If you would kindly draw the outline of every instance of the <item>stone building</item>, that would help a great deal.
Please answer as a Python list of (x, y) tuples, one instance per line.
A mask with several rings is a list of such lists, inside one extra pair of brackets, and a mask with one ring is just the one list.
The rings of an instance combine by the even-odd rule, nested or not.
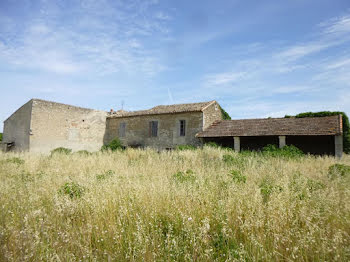
[(32, 99), (21, 107), (4, 122), (3, 147), (4, 151), (25, 151), (47, 153), (58, 147), (65, 147), (76, 151), (81, 150), (96, 151), (118, 136), (125, 147), (151, 147), (159, 150), (172, 149), (179, 145), (190, 145), (199, 146), (208, 141), (213, 141), (221, 145), (231, 147), (238, 151), (242, 149), (257, 150), (268, 144), (274, 144), (282, 147), (286, 145), (295, 145), (306, 153), (335, 155), (340, 158), (343, 150), (342, 137), (342, 116), (337, 116), (310, 118), (279, 118), (232, 120), (222, 120), (220, 105), (215, 101), (188, 104), (162, 105), (146, 110), (128, 112), (121, 110), (114, 112), (105, 112), (36, 99)]
[(111, 114), (107, 117), (106, 134), (105, 142), (108, 142), (117, 136), (125, 146), (138, 147), (151, 147), (159, 149), (171, 149), (179, 145), (200, 145), (201, 141), (196, 136), (197, 133), (206, 129), (214, 122), (222, 119), (221, 110), (219, 104), (215, 101), (209, 102), (161, 106), (157, 106), (147, 110), (136, 111), (132, 112), (120, 111)]
[(48, 153), (53, 149), (59, 147), (65, 147), (73, 149), (74, 151), (83, 150), (95, 151), (100, 149), (104, 138), (107, 112), (83, 108), (37, 99), (32, 99), (21, 107), (7, 119), (4, 121), (3, 140), (3, 147), (5, 151), (24, 151)]

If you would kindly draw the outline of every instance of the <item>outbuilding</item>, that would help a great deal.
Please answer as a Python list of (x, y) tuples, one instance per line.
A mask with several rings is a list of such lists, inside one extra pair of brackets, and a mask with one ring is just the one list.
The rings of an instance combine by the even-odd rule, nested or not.
[(214, 122), (210, 127), (203, 131), (198, 133), (196, 136), (206, 142), (215, 142), (223, 146), (234, 148), (236, 151), (245, 150), (259, 150), (270, 143), (280, 147), (287, 145), (294, 145), (306, 153), (321, 155), (334, 155), (338, 157), (342, 157), (343, 147), (342, 115), (334, 115), (336, 116), (297, 118), (277, 118), (255, 119), (231, 120), (222, 120)]

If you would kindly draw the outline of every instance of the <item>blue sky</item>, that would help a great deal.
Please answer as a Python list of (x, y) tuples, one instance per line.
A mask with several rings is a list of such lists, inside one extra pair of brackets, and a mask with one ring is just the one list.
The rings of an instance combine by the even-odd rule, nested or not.
[(233, 118), (277, 117), (306, 111), (335, 110), (350, 112), (350, 0), (316, 0), (252, 1), (248, 0), (216, 1), (108, 0), (59, 0), (55, 1), (13, 0), (0, 0), (0, 120), (3, 121), (30, 98), (39, 98), (101, 110), (120, 109), (123, 102), (126, 110), (144, 109), (160, 104), (183, 103), (216, 100), (226, 109)]

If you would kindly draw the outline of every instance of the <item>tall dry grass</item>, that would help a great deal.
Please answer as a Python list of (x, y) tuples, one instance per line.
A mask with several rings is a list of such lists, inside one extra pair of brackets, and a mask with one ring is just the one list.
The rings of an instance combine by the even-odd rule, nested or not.
[(330, 157), (307, 157), (290, 159), (240, 155), (220, 149), (204, 148), (203, 150), (159, 153), (151, 150), (127, 150), (123, 152), (86, 155), (73, 154), (69, 155), (59, 154), (48, 156), (25, 154), (0, 154), (0, 261), (233, 261), (350, 261), (350, 177), (331, 179), (327, 176), (329, 166), (337, 162), (350, 164), (350, 157), (346, 156), (340, 162)]

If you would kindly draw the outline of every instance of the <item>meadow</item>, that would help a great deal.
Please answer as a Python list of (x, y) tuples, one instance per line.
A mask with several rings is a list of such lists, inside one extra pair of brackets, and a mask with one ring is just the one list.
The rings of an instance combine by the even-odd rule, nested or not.
[(350, 165), (350, 156), (344, 156), (341, 161), (331, 157), (304, 156), (300, 157), (269, 156), (258, 154), (238, 154), (232, 151), (218, 148), (205, 147), (201, 149), (166, 152), (147, 150), (128, 149), (123, 151), (73, 154), (56, 153), (51, 156), (27, 154), (0, 153), (0, 261), (350, 261), (350, 173), (347, 167), (333, 164)]

